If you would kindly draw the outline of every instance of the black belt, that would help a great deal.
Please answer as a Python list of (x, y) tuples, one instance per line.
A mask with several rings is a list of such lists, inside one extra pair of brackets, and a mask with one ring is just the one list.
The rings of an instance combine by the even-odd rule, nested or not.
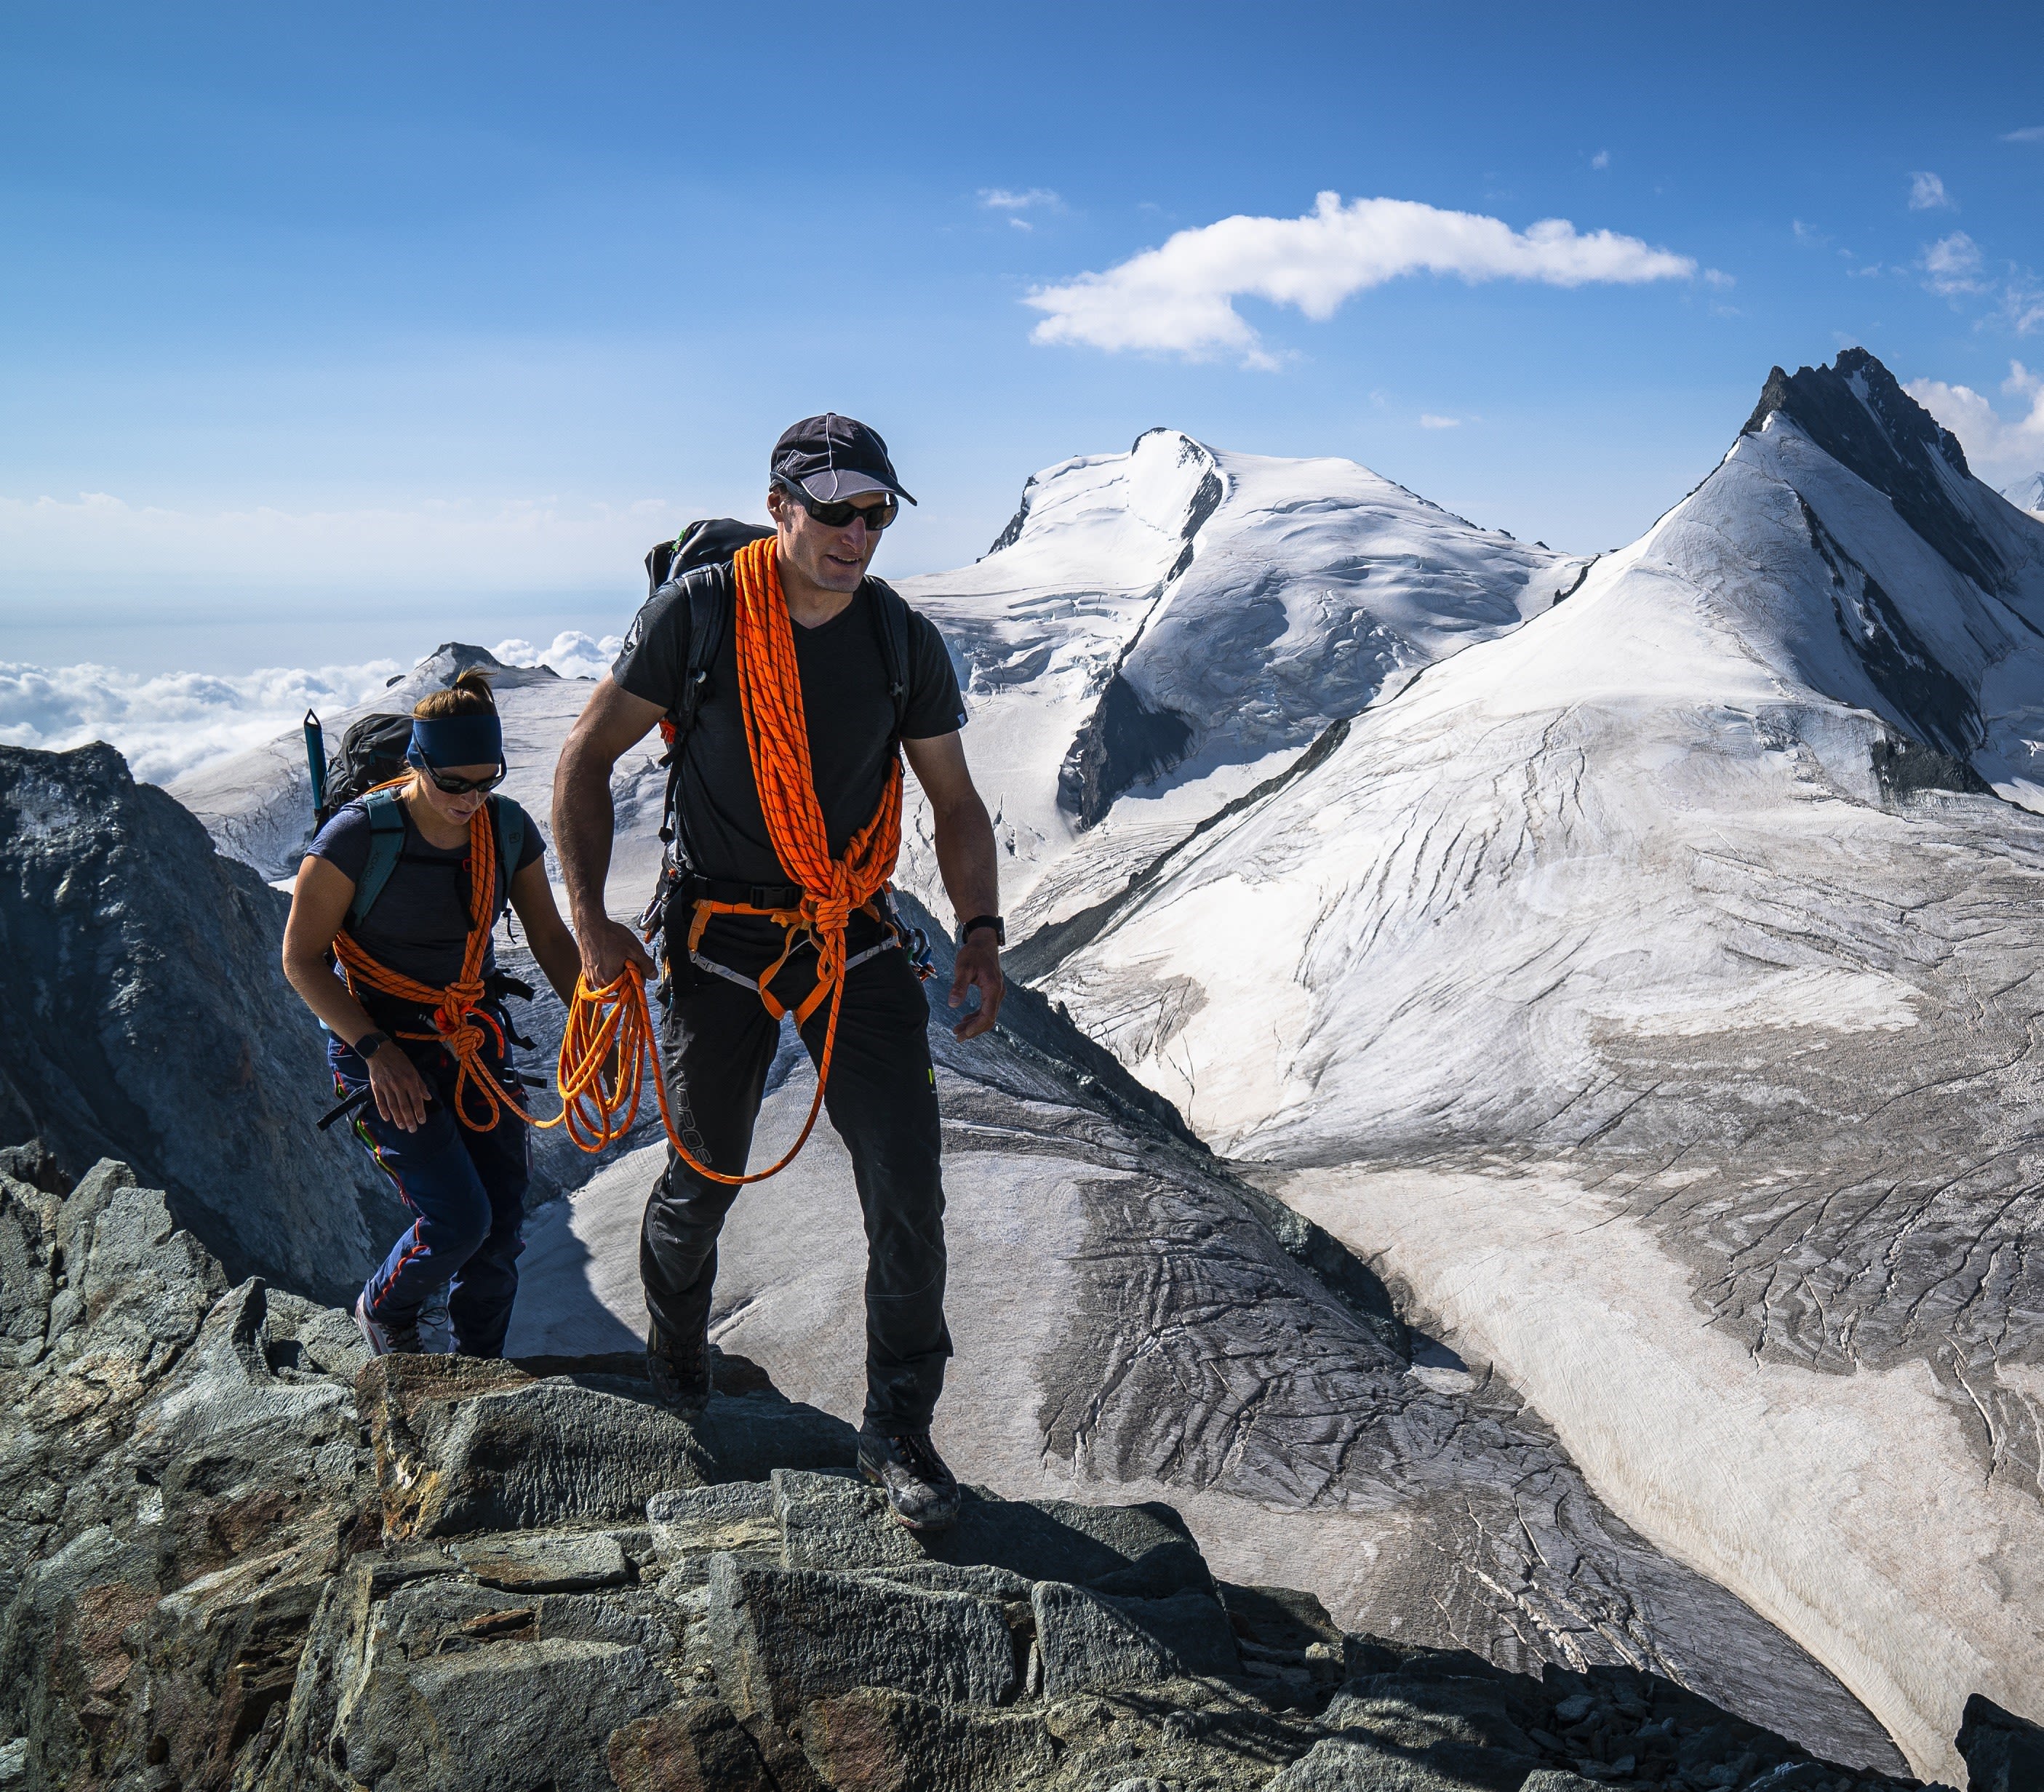
[(736, 881), (709, 879), (691, 873), (680, 879), (677, 895), (684, 904), (701, 900), (737, 904), (759, 909), (793, 910), (799, 907), (806, 892), (802, 887), (793, 885), (751, 885)]

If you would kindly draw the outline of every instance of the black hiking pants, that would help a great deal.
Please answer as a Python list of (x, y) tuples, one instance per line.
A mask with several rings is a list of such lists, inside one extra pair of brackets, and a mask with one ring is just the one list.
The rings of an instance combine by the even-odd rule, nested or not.
[[(952, 1348), (943, 1310), (947, 1271), (938, 1105), (928, 1037), (928, 1007), (906, 951), (890, 948), (851, 970), (844, 984), (824, 1111), (850, 1152), (868, 1246), (866, 1290), (868, 1423), (893, 1431), (928, 1426)], [(674, 1130), (700, 1161), (724, 1174), (743, 1173), (780, 1029), (754, 990), (687, 964), (687, 909), (674, 905), (665, 938), (674, 960), (674, 992), (663, 1029), (663, 1062)], [(740, 1191), (692, 1172), (670, 1148), (667, 1169), (651, 1190), (642, 1224), (641, 1266), (649, 1313), (663, 1333), (682, 1337), (702, 1326), (712, 1305), (720, 1227)], [(719, 915), (705, 931), (702, 953), (747, 977), (757, 977), (781, 954), (782, 930), (766, 920)], [(805, 947), (784, 967), (770, 987), (791, 1011), (815, 985), (816, 954)], [(856, 913), (847, 932), (849, 957), (887, 938), (882, 925)], [(801, 1030), (813, 1062), (822, 1054), (829, 1004), (822, 1003)], [(770, 1181), (752, 1198), (788, 1199)]]

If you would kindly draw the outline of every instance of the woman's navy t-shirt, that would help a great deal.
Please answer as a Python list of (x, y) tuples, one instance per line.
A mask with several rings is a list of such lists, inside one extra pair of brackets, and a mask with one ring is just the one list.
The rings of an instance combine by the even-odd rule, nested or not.
[[(437, 848), (423, 838), (407, 812), (402, 854), (375, 904), (352, 934), (369, 955), (394, 972), (434, 988), (442, 988), (459, 975), (470, 927), (468, 847)], [(368, 861), (373, 832), (364, 804), (358, 800), (336, 811), (307, 850), (328, 861), (352, 882), (359, 883)], [(524, 815), (523, 843), (513, 874), (544, 856), (544, 842), (530, 816)], [(517, 808), (509, 799), (499, 796), (491, 800), (502, 808)], [(494, 968), (494, 949), (486, 960), (486, 968)]]

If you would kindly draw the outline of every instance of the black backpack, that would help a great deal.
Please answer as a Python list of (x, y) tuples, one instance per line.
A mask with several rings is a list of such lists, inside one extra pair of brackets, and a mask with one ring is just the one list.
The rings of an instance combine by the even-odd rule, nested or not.
[[(729, 519), (709, 519), (691, 523), (673, 541), (658, 543), (645, 556), (651, 595), (678, 582), (689, 606), (689, 650), (686, 676), (677, 704), (660, 724), (669, 773), (660, 836), (670, 849), (676, 837), (675, 810), (683, 743), (711, 687), (712, 673), (732, 612), (732, 581), (687, 577), (701, 569), (728, 565), (742, 546), (772, 535), (772, 530)], [(909, 611), (907, 604), (884, 581), (868, 579), (875, 599), (871, 611), (895, 713), (895, 741), (898, 744), (909, 698)]]
[(314, 775), (315, 831), (323, 827), (340, 808), (405, 773), (405, 754), (411, 737), (413, 719), (409, 716), (374, 714), (360, 718), (347, 730), (332, 766), (324, 766), (324, 743), (317, 716), (309, 712), (305, 719), (309, 766)]

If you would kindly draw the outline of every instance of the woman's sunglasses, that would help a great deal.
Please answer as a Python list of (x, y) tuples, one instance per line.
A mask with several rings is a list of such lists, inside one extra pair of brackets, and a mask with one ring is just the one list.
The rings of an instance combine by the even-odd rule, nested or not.
[(508, 775), (508, 770), (501, 769), (486, 778), (472, 780), (451, 777), (415, 759), (409, 762), (413, 767), (430, 780), (436, 788), (444, 794), (455, 796), (487, 792), (498, 787)]
[(781, 489), (797, 502), (815, 519), (828, 528), (838, 528), (847, 526), (855, 518), (863, 518), (869, 531), (877, 532), (889, 526), (898, 514), (899, 505), (891, 495), (884, 495), (878, 504), (855, 504), (847, 500), (827, 503), (816, 499), (799, 486), (783, 482)]

